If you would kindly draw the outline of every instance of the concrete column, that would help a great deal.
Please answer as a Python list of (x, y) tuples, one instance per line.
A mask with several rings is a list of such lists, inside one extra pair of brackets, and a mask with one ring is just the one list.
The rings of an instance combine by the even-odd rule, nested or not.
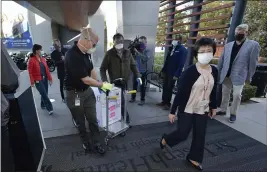
[(29, 10), (28, 11), (28, 20), (30, 29), (31, 37), (32, 35), (33, 44), (38, 44), (42, 45), (44, 53), (50, 53), (50, 47), (52, 44), (52, 36), (51, 21), (43, 18), (37, 15), (35, 17), (35, 13), (34, 13)]
[(160, 1), (116, 1), (117, 5), (116, 4), (117, 12), (117, 22), (118, 26), (117, 31), (124, 35), (124, 38), (127, 39), (133, 40), (136, 36), (141, 36), (143, 35), (147, 37), (148, 45), (148, 49), (152, 52), (153, 56), (151, 60), (148, 63), (148, 67), (149, 71), (152, 71), (153, 67), (154, 60), (155, 46), (155, 42), (157, 29), (158, 19), (158, 15), (160, 3)]
[(105, 23), (104, 25), (105, 18), (103, 13), (100, 7), (97, 12), (92, 16), (88, 18), (90, 27), (91, 27), (94, 32), (98, 35), (99, 39), (98, 44), (97, 42), (96, 52), (92, 55), (94, 66), (98, 74), (98, 78), (100, 79), (99, 68), (102, 62), (104, 57), (105, 39), (104, 35)]

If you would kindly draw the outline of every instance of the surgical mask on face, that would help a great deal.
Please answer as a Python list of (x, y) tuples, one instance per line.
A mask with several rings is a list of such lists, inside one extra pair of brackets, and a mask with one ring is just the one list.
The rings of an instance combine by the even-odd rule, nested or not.
[(245, 34), (236, 34), (235, 37), (236, 41), (241, 41), (245, 38)]
[(90, 49), (86, 52), (89, 54), (91, 54), (95, 52), (96, 51), (96, 47)]
[(123, 44), (118, 44), (114, 46), (116, 47), (115, 48), (118, 50), (124, 49), (123, 48)]
[(44, 53), (44, 51), (42, 51), (41, 50), (40, 55), (43, 55)]
[(177, 40), (173, 40), (172, 43), (173, 46), (177, 46), (178, 45), (178, 41)]
[(199, 53), (198, 56), (198, 62), (204, 65), (209, 64), (209, 63), (213, 58), (213, 53), (209, 52), (211, 53)]

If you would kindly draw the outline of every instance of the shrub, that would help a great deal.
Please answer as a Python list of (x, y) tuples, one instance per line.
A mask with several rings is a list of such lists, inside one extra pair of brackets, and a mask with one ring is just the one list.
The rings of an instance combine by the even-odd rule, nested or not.
[[(241, 102), (246, 102), (250, 100), (251, 98), (255, 97), (257, 89), (257, 88), (256, 86), (252, 86), (247, 84), (245, 84), (244, 89), (243, 87)], [(231, 101), (233, 100), (232, 93), (231, 94)]]
[(257, 89), (257, 87), (255, 86), (253, 86), (246, 84), (244, 87), (242, 94), (242, 100), (240, 101), (244, 102), (248, 101), (252, 98), (255, 97)]
[(163, 66), (164, 62), (164, 53), (160, 52), (162, 53), (155, 53), (154, 64), (154, 72), (155, 72), (159, 73), (161, 70)]

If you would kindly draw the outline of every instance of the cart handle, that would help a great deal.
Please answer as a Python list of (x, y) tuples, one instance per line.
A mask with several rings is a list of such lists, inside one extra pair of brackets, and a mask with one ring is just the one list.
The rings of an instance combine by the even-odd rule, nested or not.
[(108, 99), (111, 100), (117, 100), (118, 98), (118, 96), (109, 96)]
[(132, 91), (128, 91), (127, 94), (136, 94), (138, 92), (135, 90), (130, 90)]

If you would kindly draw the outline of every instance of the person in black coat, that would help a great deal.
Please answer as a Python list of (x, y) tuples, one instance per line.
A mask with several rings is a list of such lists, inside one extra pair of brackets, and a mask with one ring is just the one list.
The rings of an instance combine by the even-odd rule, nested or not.
[(58, 78), (60, 82), (60, 91), (61, 93), (62, 101), (65, 102), (65, 98), (63, 88), (64, 90), (64, 79), (65, 75), (64, 62), (64, 58), (67, 51), (66, 49), (61, 47), (61, 44), (59, 40), (57, 39), (55, 39), (53, 45), (55, 49), (51, 54), (51, 57), (55, 62), (57, 68), (57, 72)]
[(216, 114), (217, 103), (216, 100), (216, 95), (218, 76), (218, 71), (216, 67), (209, 64), (213, 57), (216, 51), (216, 43), (212, 39), (208, 38), (202, 38), (196, 42), (195, 47), (195, 57), (197, 57), (198, 62), (185, 70), (182, 74), (179, 83), (178, 89), (169, 115), (169, 119), (171, 123), (174, 123), (176, 116), (176, 112), (178, 107), (178, 114), (177, 130), (176, 130), (169, 134), (164, 134), (160, 143), (160, 147), (163, 149), (166, 145), (172, 147), (185, 140), (186, 140), (192, 128), (193, 130), (193, 139), (191, 145), (190, 152), (186, 158), (189, 163), (198, 170), (202, 170), (201, 162), (202, 162), (204, 154), (205, 139), (208, 120), (210, 118), (214, 118)]

